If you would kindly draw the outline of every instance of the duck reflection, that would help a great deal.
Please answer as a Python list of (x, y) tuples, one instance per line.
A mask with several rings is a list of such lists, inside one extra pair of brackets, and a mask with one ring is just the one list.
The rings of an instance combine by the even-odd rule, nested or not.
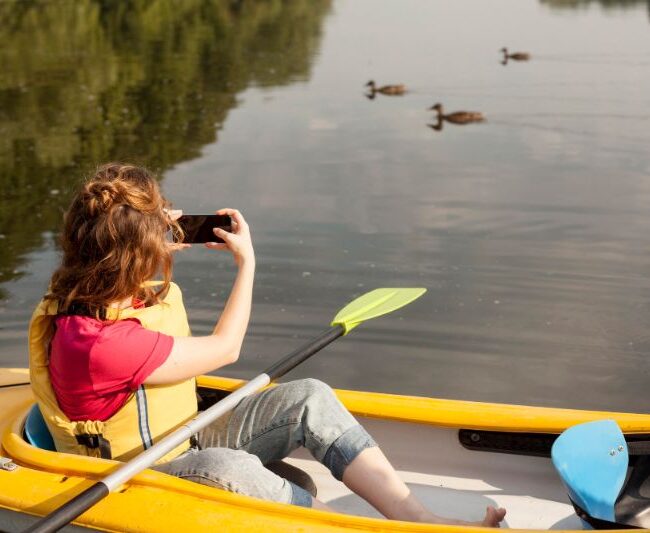
[(427, 124), (427, 126), (437, 131), (441, 131), (443, 128), (443, 123), (447, 122), (458, 125), (463, 125), (472, 123), (483, 122), (485, 121), (485, 117), (482, 113), (474, 111), (458, 111), (446, 114), (444, 112), (442, 104), (438, 103), (427, 109), (430, 110), (437, 111), (436, 122), (431, 124)]
[(377, 87), (375, 81), (371, 80), (364, 86), (368, 88), (368, 92), (364, 95), (369, 99), (374, 99), (377, 93), (390, 96), (402, 95), (406, 93), (406, 86), (403, 84), (386, 85)]
[(526, 52), (519, 52), (509, 53), (507, 48), (504, 47), (499, 51), (503, 53), (503, 58), (501, 62), (502, 65), (507, 65), (509, 60), (518, 61), (528, 61), (531, 57), (530, 53)]

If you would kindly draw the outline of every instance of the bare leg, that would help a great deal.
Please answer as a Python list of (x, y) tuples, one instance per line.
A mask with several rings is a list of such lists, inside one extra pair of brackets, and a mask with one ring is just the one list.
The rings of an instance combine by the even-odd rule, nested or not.
[(325, 504), (319, 500), (313, 497), (312, 502), (312, 508), (325, 511), (336, 512)]
[[(378, 447), (372, 447), (364, 450), (348, 465), (343, 474), (343, 481), (347, 487), (367, 501), (389, 519), (433, 523), (459, 524), (466, 525), (471, 524), (467, 522), (440, 517), (427, 510), (413, 494), (397, 474), (385, 456)], [(505, 510), (488, 507), (484, 520), (473, 525), (492, 527), (498, 527), (505, 515)]]

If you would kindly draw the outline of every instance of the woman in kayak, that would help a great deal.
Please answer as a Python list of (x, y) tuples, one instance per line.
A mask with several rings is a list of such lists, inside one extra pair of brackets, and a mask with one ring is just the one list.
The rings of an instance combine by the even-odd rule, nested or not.
[[(255, 263), (255, 257), (248, 225), (239, 210), (223, 208), (216, 213), (232, 216), (232, 232), (214, 229), (224, 243), (205, 243), (207, 249), (231, 253), (238, 271), (229, 297), (211, 335), (190, 337), (180, 292), (171, 281), (173, 250), (189, 246), (167, 243), (166, 235), (169, 229), (178, 234), (178, 211), (170, 211), (155, 179), (144, 168), (112, 163), (99, 168), (95, 176), (83, 184), (67, 212), (61, 240), (63, 251), (62, 265), (53, 274), (48, 294), (36, 311), (30, 327), (30, 365), (35, 393), (58, 450), (125, 460), (132, 457), (196, 414), (195, 377), (233, 363), (238, 359), (250, 316)], [(282, 459), (303, 445), (340, 480), (389, 519), (436, 523), (468, 524), (460, 521), (438, 517), (423, 507), (401, 479), (368, 433), (363, 429), (325, 384), (312, 378), (278, 385), (242, 400), (229, 414), (221, 417), (153, 468), (162, 472), (253, 497), (321, 509), (329, 509), (305, 490), (266, 469), (264, 465)], [(506, 511), (489, 506), (483, 521), (475, 525), (498, 527)], [(157, 284), (148, 281), (161, 275), (163, 281)]]

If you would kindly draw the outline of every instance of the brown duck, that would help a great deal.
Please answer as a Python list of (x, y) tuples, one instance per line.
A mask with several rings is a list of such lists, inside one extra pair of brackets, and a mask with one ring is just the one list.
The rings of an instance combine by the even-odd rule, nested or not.
[(479, 112), (469, 111), (460, 111), (447, 114), (444, 113), (442, 104), (438, 103), (427, 109), (437, 111), (438, 125), (445, 121), (455, 124), (465, 124), (485, 121), (485, 118), (483, 114)]
[(388, 85), (377, 87), (375, 83), (372, 79), (364, 86), (368, 87), (369, 92), (373, 95), (377, 93), (388, 95), (403, 95), (406, 91), (406, 86), (402, 84)]
[(520, 52), (508, 53), (508, 49), (505, 47), (500, 50), (504, 55), (503, 61), (505, 64), (508, 60), (523, 61), (528, 61), (531, 57), (530, 53), (524, 52)]

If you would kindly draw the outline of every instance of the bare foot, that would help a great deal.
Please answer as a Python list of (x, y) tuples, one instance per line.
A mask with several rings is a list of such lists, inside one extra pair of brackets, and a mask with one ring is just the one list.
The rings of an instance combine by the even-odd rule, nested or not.
[(506, 514), (506, 510), (503, 508), (496, 508), (492, 506), (488, 506), (486, 510), (486, 514), (484, 520), (476, 525), (478, 525), (485, 527), (491, 527), (498, 528), (500, 527), (500, 523), (504, 518)]
[(429, 523), (444, 524), (468, 526), (500, 528), (500, 523), (504, 518), (506, 514), (506, 510), (502, 508), (496, 508), (492, 506), (488, 506), (486, 510), (486, 514), (483, 520), (479, 522), (472, 522), (441, 517), (427, 511), (424, 515), (421, 516), (419, 521)]

